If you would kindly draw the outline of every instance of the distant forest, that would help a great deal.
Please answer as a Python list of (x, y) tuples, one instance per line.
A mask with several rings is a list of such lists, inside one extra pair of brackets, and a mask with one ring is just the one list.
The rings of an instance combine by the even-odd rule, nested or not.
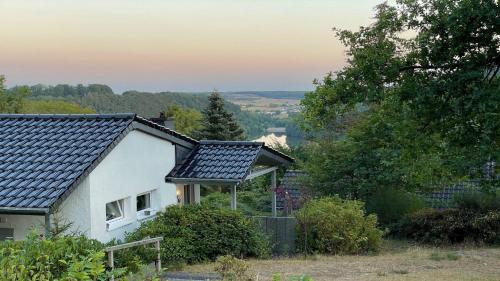
[[(63, 84), (54, 86), (36, 85), (30, 87), (31, 93), (28, 99), (39, 100), (61, 100), (75, 103), (84, 107), (94, 108), (97, 113), (115, 113), (132, 112), (148, 118), (157, 116), (161, 111), (165, 111), (168, 105), (175, 104), (182, 107), (195, 109), (201, 111), (208, 105), (208, 94), (198, 94), (171, 92), (162, 92), (156, 93), (132, 91), (126, 91), (121, 95), (115, 94), (109, 86), (99, 84), (79, 85), (75, 86)], [(240, 107), (226, 100), (226, 106), (229, 111), (233, 112), (245, 131), (248, 139), (253, 139), (265, 134), (265, 128), (270, 127), (281, 126), (288, 127), (292, 126), (290, 120), (278, 120), (264, 114), (242, 111)], [(294, 95), (295, 92), (280, 92), (284, 94)], [(270, 92), (263, 92), (264, 95), (269, 95)]]

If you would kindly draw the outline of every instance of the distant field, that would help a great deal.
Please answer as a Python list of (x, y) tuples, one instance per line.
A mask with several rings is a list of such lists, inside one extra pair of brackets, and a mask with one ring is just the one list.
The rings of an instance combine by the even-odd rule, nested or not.
[[(259, 275), (259, 280), (271, 280), (272, 273), (282, 273), (284, 277), (300, 274), (305, 274), (311, 276), (316, 281), (347, 280), (384, 280), (412, 280), (421, 281), (436, 280), (445, 281), (500, 280), (500, 247), (475, 247), (469, 246), (461, 247), (438, 248), (415, 246), (405, 243), (389, 241), (384, 249), (380, 254), (372, 256), (314, 256), (307, 259), (303, 257), (291, 258), (280, 258), (269, 260), (250, 260), (249, 263), (252, 271)], [(191, 272), (213, 272), (213, 264), (188, 266), (185, 270)]]
[(226, 92), (222, 95), (229, 101), (240, 106), (242, 110), (255, 112), (258, 111), (263, 112), (286, 111), (286, 112), (296, 109), (304, 95), (304, 92), (230, 92), (232, 93)]
[(225, 96), (238, 95), (252, 95), (266, 98), (279, 99), (301, 99), (303, 98), (306, 91), (240, 91), (238, 92), (225, 92), (221, 93)]

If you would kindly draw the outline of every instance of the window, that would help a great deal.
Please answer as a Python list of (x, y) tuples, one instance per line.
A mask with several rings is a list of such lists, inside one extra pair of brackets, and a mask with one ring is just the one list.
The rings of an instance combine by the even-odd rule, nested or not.
[(122, 218), (124, 217), (124, 200), (118, 200), (106, 204), (106, 221), (110, 221)]
[(150, 209), (151, 207), (151, 193), (147, 193), (137, 196), (136, 205), (137, 203), (137, 210), (138, 212), (146, 209)]

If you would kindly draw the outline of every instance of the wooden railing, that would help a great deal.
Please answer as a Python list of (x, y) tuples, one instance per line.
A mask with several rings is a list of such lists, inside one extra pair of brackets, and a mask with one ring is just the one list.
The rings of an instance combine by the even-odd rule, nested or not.
[[(157, 253), (157, 257), (155, 261), (155, 266), (157, 274), (161, 274), (161, 266), (160, 247), (160, 243), (163, 239), (163, 237), (158, 237), (154, 238), (149, 238), (138, 241), (111, 246), (104, 249), (107, 253), (108, 261), (108, 265), (113, 271), (114, 267), (114, 252), (120, 250), (138, 246), (150, 244), (155, 243), (155, 249)], [(114, 276), (112, 276), (110, 280), (114, 280)]]

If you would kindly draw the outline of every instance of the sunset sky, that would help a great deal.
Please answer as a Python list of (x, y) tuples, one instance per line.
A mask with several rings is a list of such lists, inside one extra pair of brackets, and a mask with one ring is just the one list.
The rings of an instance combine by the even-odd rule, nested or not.
[(157, 0), (130, 1), (126, 0), (44, 1), (2, 0), (0, 4), (0, 74), (6, 75), (8, 87), (19, 84), (100, 83), (109, 85), (118, 93), (130, 89), (149, 91), (208, 91), (215, 88), (221, 91), (252, 90), (307, 90), (312, 88), (312, 79), (322, 77), (326, 72), (341, 69), (345, 60), (344, 49), (335, 37), (331, 29), (337, 27), (353, 30), (372, 21), (374, 6), (382, 1), (376, 0), (181, 0), (177, 1)]

